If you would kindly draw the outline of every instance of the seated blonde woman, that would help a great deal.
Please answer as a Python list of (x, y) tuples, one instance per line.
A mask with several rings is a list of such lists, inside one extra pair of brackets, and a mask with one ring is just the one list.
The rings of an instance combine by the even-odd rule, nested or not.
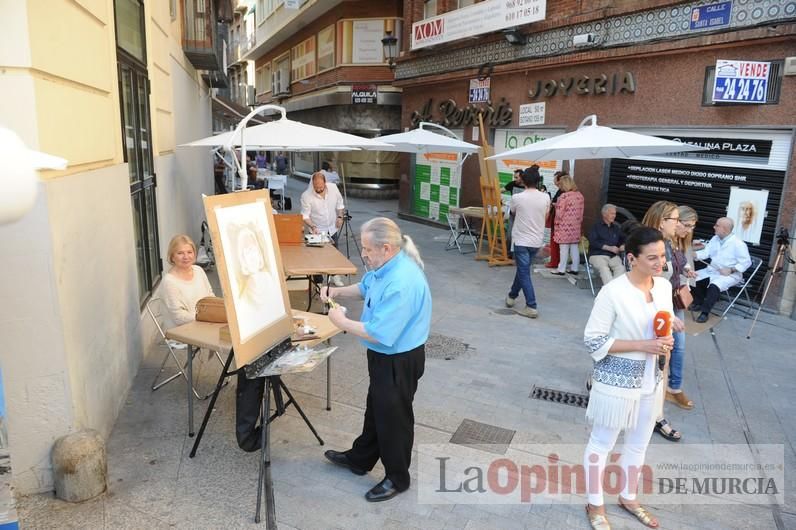
[(203, 269), (196, 265), (196, 246), (190, 237), (186, 235), (178, 235), (173, 237), (169, 244), (168, 251), (168, 263), (173, 266), (164, 276), (162, 284), (162, 297), (173, 323), (178, 326), (195, 320), (196, 305), (199, 300), (208, 296), (214, 296), (213, 290)]

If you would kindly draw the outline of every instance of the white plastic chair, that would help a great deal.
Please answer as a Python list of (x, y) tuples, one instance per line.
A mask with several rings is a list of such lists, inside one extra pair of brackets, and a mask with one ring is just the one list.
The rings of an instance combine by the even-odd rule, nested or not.
[(271, 175), (268, 179), (268, 190), (278, 190), (280, 193), (280, 210), (284, 212), (285, 204), (285, 191), (287, 180), (287, 175)]

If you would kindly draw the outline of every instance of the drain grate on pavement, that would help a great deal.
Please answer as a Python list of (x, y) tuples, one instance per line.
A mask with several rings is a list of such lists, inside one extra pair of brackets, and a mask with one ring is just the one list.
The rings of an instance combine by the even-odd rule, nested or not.
[(497, 454), (505, 454), (511, 442), (516, 431), (478, 422), (472, 420), (464, 419), (450, 440), (450, 443), (454, 443)]
[(588, 395), (574, 393), (534, 386), (530, 395), (531, 398), (556, 403), (574, 406), (583, 408), (587, 408), (589, 399)]
[(473, 350), (469, 345), (456, 338), (434, 333), (430, 333), (425, 348), (426, 358), (435, 359), (454, 360), (466, 355)]

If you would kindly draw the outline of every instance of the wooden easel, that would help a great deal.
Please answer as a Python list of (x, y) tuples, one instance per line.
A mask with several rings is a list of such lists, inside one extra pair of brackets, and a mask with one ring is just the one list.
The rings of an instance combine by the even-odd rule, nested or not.
[[(496, 165), (494, 161), (485, 160), (494, 153), (493, 149), (487, 142), (482, 116), (479, 114), (479, 125), (481, 141), (481, 148), (479, 152), (479, 162), (481, 171), (480, 182), (480, 188), (484, 210), (484, 216), (481, 228), (478, 251), (475, 257), (476, 260), (486, 260), (489, 266), (513, 265), (514, 261), (508, 257), (504, 220)], [(487, 252), (482, 251), (485, 233), (488, 245)]]

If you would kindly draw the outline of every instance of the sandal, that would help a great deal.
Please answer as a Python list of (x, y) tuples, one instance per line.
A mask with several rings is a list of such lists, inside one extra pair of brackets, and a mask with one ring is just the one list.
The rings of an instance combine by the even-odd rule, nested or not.
[(681, 391), (676, 393), (672, 393), (667, 390), (666, 393), (666, 400), (673, 403), (682, 408), (686, 410), (692, 410), (694, 407), (694, 402), (687, 397), (684, 392)]
[(634, 508), (631, 508), (623, 503), (620, 498), (618, 502), (619, 506), (632, 515), (641, 523), (650, 528), (659, 528), (661, 523), (648, 511), (640, 505)]
[(609, 523), (605, 514), (592, 514), (589, 510), (589, 504), (585, 508), (587, 517), (589, 521), (590, 525), (593, 530), (611, 530), (611, 527)]
[[(653, 431), (658, 433), (666, 439), (673, 442), (678, 442), (681, 440), (681, 436), (680, 432), (676, 430), (670, 425), (666, 419), (662, 419), (661, 421), (656, 422), (655, 427)], [(668, 433), (667, 430), (667, 426), (668, 428)]]

